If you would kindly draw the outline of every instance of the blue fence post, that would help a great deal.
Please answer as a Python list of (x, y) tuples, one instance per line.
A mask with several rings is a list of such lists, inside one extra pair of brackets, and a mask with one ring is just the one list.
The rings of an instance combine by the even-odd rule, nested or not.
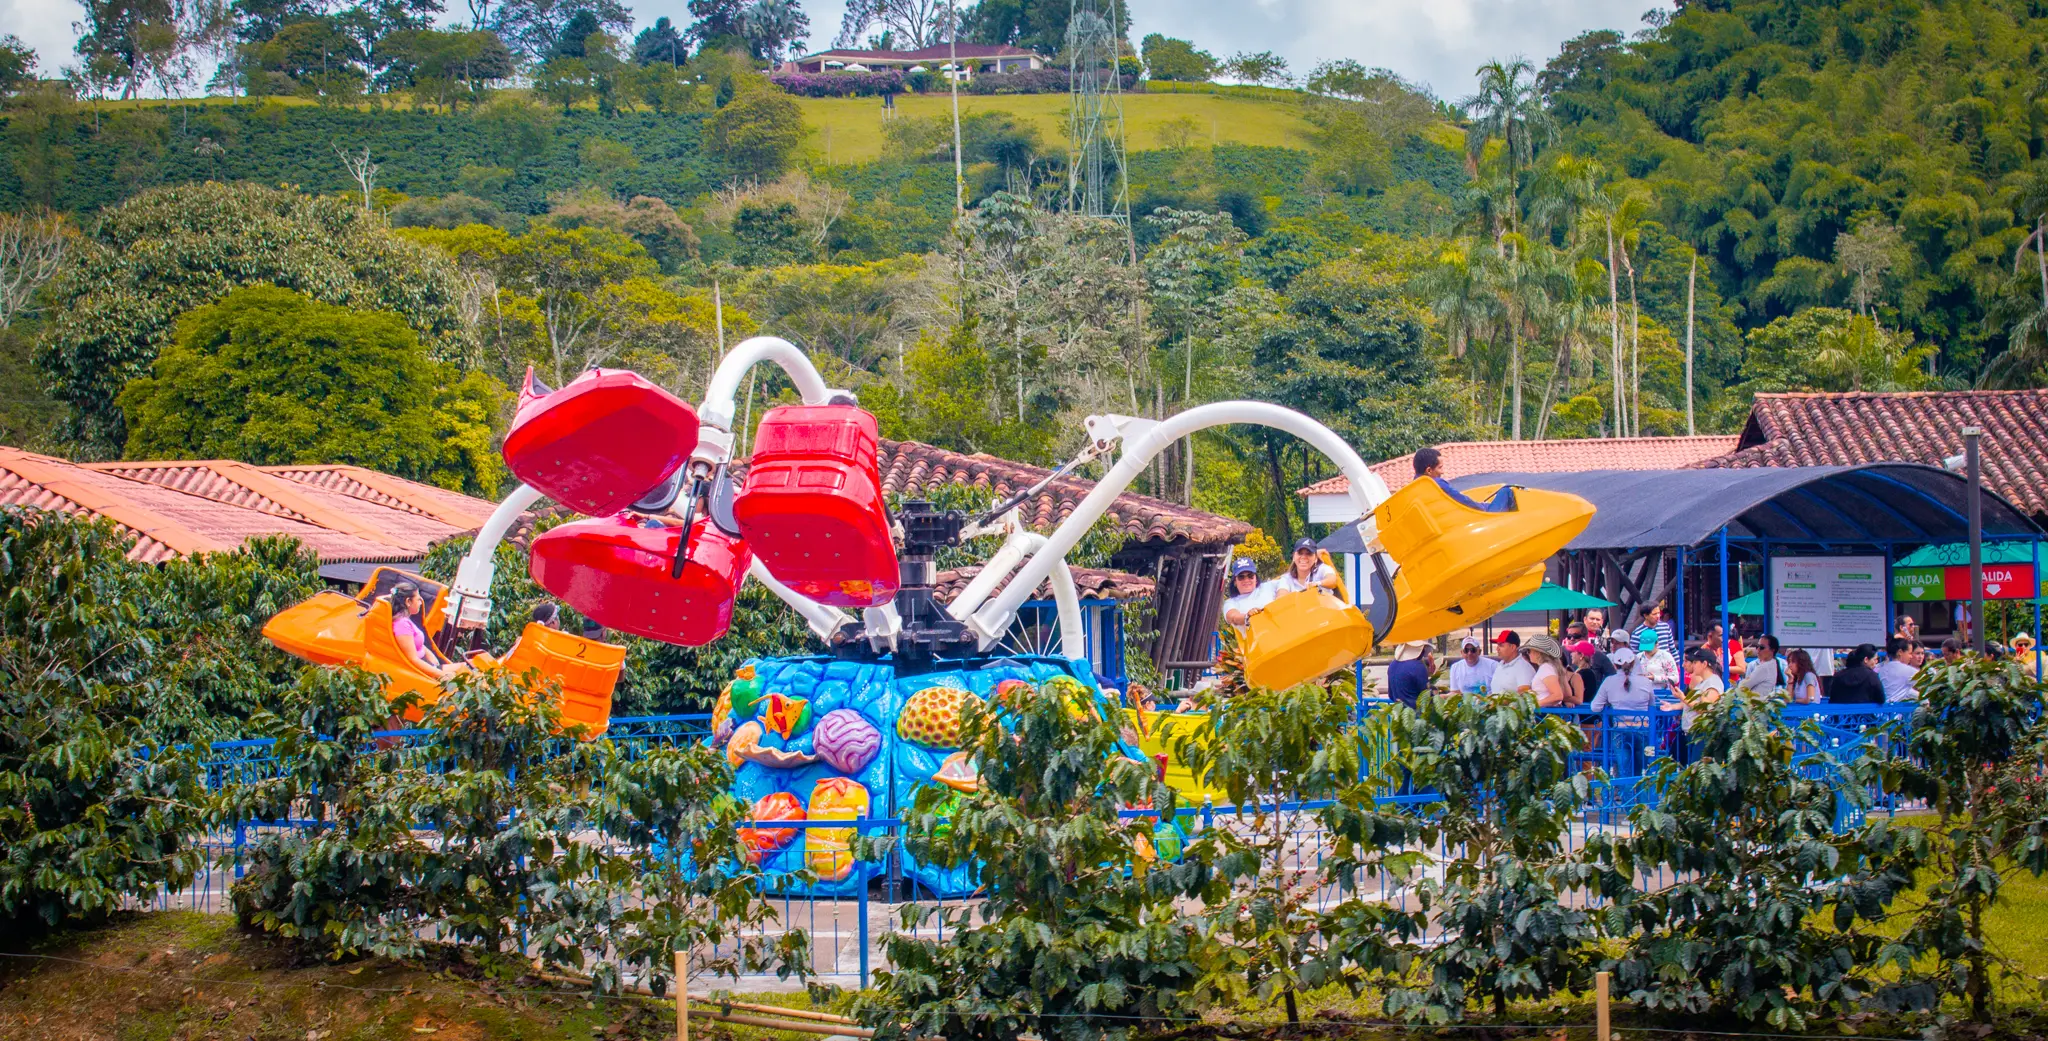
[(1719, 659), (1721, 666), (1721, 678), (1725, 687), (1730, 675), (1730, 664), (1727, 645), (1730, 634), (1730, 619), (1728, 607), (1729, 595), (1729, 551), (1727, 526), (1723, 525), (1719, 532), (1720, 622), (1722, 628), (1721, 645), (1712, 649)]
[(233, 845), (234, 851), (234, 865), (233, 874), (237, 881), (242, 880), (244, 873), (244, 859), (243, 852), (246, 840), (246, 824), (239, 821), (235, 824)]
[(869, 887), (864, 876), (857, 888), (857, 928), (859, 948), (859, 980), (861, 989), (865, 989), (869, 986), (870, 976), (870, 958)]

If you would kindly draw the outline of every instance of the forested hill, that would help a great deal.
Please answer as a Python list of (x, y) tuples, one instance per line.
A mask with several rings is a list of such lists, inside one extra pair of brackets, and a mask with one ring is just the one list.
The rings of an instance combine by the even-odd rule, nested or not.
[(2041, 308), (2039, 278), (2014, 277), (2015, 251), (2048, 201), (2040, 160), (2048, 151), (2048, 99), (2042, 95), (2042, 65), (2048, 46), (2048, 5), (2020, 0), (1851, 0), (1839, 4), (1785, 0), (1684, 2), (1676, 14), (1626, 42), (1614, 32), (1590, 32), (1568, 42), (1538, 81), (1571, 149), (1597, 157), (1614, 172), (1640, 179), (1667, 228), (1699, 249), (1746, 329), (1818, 304), (1857, 309), (1865, 300), (1881, 321), (1937, 348), (1943, 368), (1972, 373), (2005, 348), (2010, 324)]

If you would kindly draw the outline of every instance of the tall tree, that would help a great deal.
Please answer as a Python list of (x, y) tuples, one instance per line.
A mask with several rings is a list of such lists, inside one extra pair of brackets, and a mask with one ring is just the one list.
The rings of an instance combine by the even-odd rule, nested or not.
[(1476, 170), (1488, 142), (1499, 141), (1503, 146), (1503, 157), (1511, 179), (1518, 179), (1520, 172), (1532, 165), (1537, 151), (1555, 136), (1556, 124), (1544, 107), (1534, 84), (1533, 66), (1526, 58), (1518, 57), (1505, 61), (1488, 61), (1477, 70), (1479, 85), (1477, 92), (1463, 100), (1462, 105), (1471, 114), (1472, 123), (1467, 132), (1467, 157)]
[(797, 0), (756, 0), (741, 13), (740, 26), (750, 51), (756, 58), (772, 62), (781, 60), (787, 51), (801, 46), (809, 37), (810, 22)]
[(195, 51), (210, 41), (223, 37), (230, 24), (228, 8), (214, 0), (85, 0), (83, 20), (72, 26), (79, 35), (75, 49), (83, 64), (84, 80), (91, 85), (118, 85), (121, 98), (134, 98), (147, 81), (168, 93), (191, 81), (196, 74)]
[(662, 16), (651, 26), (643, 30), (634, 38), (633, 57), (638, 64), (645, 65), (661, 63), (680, 67), (687, 59), (688, 46), (682, 34), (667, 16)]
[(834, 39), (834, 47), (859, 47), (867, 37), (871, 28), (880, 27), (892, 44), (909, 44), (905, 49), (919, 49), (937, 45), (948, 39), (949, 18), (955, 10), (955, 4), (946, 0), (849, 0), (838, 35)]
[(535, 61), (543, 60), (554, 53), (561, 44), (569, 27), (586, 13), (597, 29), (618, 36), (630, 31), (633, 21), (631, 10), (619, 0), (504, 0), (492, 17), (492, 27), (516, 53)]

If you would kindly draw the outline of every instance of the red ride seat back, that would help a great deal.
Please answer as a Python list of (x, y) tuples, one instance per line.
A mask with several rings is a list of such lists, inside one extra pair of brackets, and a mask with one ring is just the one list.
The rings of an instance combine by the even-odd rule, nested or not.
[(772, 408), (760, 422), (745, 482), (734, 504), (735, 518), (747, 542), (779, 580), (805, 596), (827, 605), (860, 608), (876, 606), (892, 600), (900, 583), (896, 552), (890, 533), (879, 477), (877, 424), (874, 415), (854, 405), (797, 405)]
[(504, 442), (503, 457), (516, 477), (563, 505), (591, 516), (606, 516), (622, 510), (684, 466), (698, 441), (698, 421), (692, 407), (632, 371), (597, 369), (583, 373), (558, 390), (539, 394), (529, 370), (521, 404)]
[(723, 636), (731, 623), (734, 598), (744, 580), (752, 556), (744, 542), (724, 534), (701, 517), (692, 527), (690, 553), (680, 578), (670, 578), (680, 529), (673, 527), (643, 527), (631, 516), (574, 521), (552, 529), (533, 541), (529, 572), (540, 585), (604, 627), (674, 644), (699, 647)]

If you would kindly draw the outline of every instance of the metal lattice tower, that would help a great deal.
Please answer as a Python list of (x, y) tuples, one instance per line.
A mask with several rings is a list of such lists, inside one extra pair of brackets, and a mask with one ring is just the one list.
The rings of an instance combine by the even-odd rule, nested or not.
[(1114, 0), (1109, 15), (1103, 13), (1101, 0), (1072, 0), (1066, 41), (1070, 62), (1070, 110), (1067, 209), (1083, 215), (1109, 217), (1129, 226), (1128, 176), (1125, 167), (1125, 139), (1118, 64), (1121, 27), (1114, 24)]

